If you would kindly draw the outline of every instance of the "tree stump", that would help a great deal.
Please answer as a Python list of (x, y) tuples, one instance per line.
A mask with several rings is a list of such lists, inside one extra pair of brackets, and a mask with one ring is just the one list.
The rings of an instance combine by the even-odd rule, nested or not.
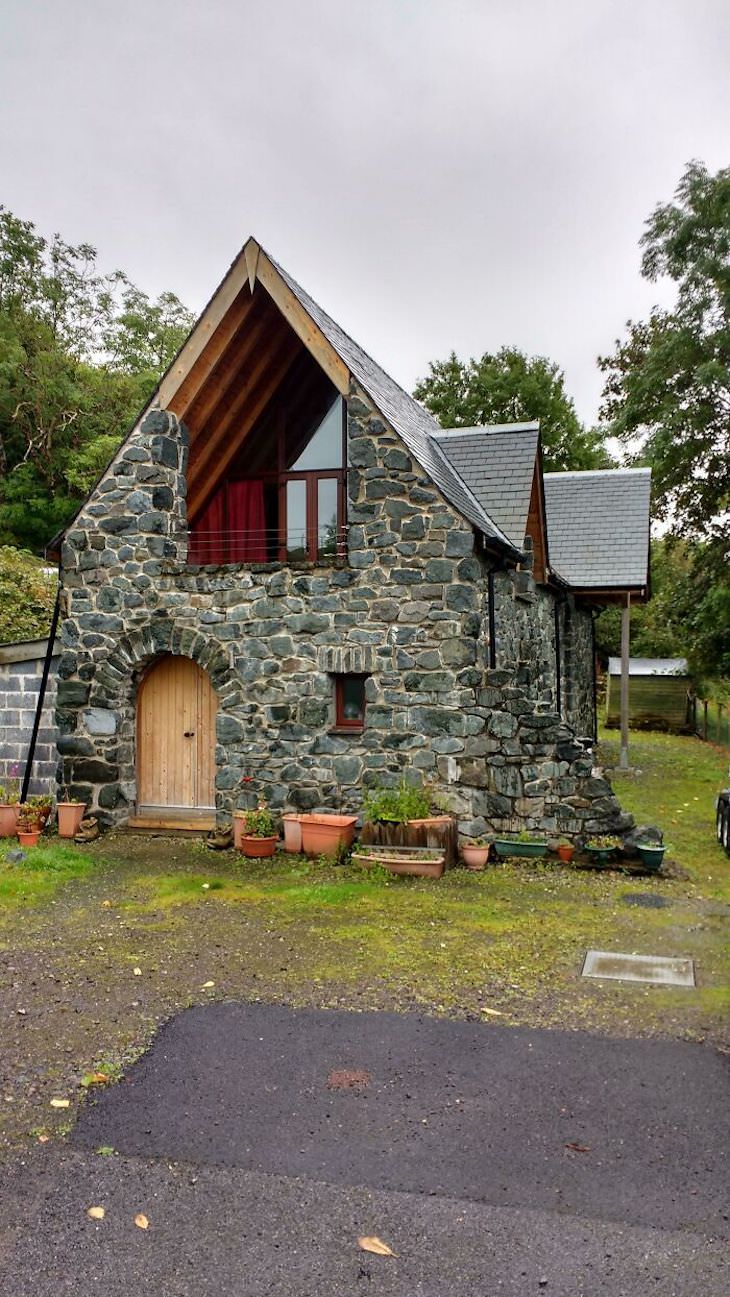
[(456, 818), (448, 815), (404, 822), (382, 821), (365, 821), (359, 836), (362, 845), (386, 846), (405, 846), (417, 848), (435, 848), (444, 852), (446, 868), (454, 867), (458, 860), (458, 834)]

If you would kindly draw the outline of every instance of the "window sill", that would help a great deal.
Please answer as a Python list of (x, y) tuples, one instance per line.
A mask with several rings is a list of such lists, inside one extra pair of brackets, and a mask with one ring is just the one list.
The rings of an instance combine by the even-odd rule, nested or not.
[(334, 736), (358, 736), (364, 733), (365, 725), (361, 726), (335, 726), (328, 728), (327, 734)]

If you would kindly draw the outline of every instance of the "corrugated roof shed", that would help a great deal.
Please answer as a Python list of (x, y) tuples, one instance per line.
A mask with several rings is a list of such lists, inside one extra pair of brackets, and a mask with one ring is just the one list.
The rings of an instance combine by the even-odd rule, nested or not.
[(524, 545), (539, 436), (539, 422), (442, 430), (432, 434), (453, 466), (492, 519), (518, 548)]
[(485, 509), (467, 484), (454, 469), (434, 436), (440, 429), (436, 419), (408, 394), (366, 353), (339, 326), (267, 252), (270, 260), (300, 303), (346, 365), (353, 376), (371, 398), (376, 406), (399, 434), (420, 465), (459, 512), (488, 538), (512, 551), (521, 549), (521, 540), (516, 546)]
[(550, 558), (561, 574), (574, 588), (611, 590), (646, 588), (649, 578), (650, 469), (639, 468), (555, 473), (545, 473), (544, 478)]
[[(633, 657), (629, 659), (629, 676), (688, 676), (688, 663), (686, 658), (654, 659)], [(608, 668), (609, 674), (619, 676), (621, 672), (621, 659), (617, 657), (609, 657)]]

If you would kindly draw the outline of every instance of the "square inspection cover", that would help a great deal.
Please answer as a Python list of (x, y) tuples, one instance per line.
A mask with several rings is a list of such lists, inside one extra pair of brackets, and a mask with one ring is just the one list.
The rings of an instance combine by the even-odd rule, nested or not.
[(581, 976), (588, 977), (624, 980), (690, 987), (695, 987), (694, 963), (692, 959), (626, 954), (593, 950), (587, 950)]

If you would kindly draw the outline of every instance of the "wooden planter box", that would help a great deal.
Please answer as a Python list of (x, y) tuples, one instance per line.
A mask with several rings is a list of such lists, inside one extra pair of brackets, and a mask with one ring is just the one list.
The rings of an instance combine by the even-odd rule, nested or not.
[(360, 842), (364, 845), (383, 847), (406, 847), (418, 849), (429, 848), (443, 853), (446, 867), (454, 867), (458, 859), (458, 836), (456, 819), (449, 815), (435, 817), (398, 822), (382, 820), (365, 822), (360, 835)]
[(380, 847), (372, 846), (356, 850), (352, 857), (353, 863), (368, 868), (378, 866), (387, 869), (394, 874), (438, 878), (442, 876), (445, 865), (445, 855), (437, 849), (427, 849), (415, 847)]

